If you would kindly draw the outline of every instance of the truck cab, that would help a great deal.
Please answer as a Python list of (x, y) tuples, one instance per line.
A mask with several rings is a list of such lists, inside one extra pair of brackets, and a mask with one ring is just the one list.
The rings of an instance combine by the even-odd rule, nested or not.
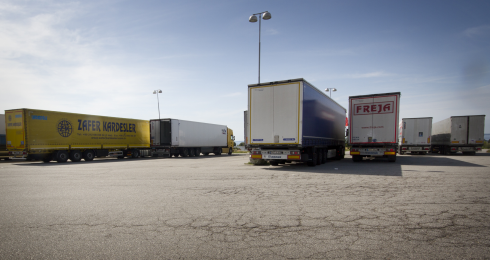
[(229, 128), (227, 128), (227, 148), (222, 148), (222, 153), (228, 153), (226, 154), (231, 155), (233, 151), (234, 146), (235, 136), (233, 134), (233, 130)]

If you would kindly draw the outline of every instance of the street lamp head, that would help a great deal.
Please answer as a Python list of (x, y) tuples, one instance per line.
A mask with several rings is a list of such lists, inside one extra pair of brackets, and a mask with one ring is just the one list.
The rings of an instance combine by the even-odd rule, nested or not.
[(328, 88), (324, 90), (327, 92), (332, 91), (334, 92), (338, 90), (335, 88)]
[(253, 23), (258, 21), (257, 17), (254, 15), (253, 15), (249, 17), (249, 22), (252, 22)]
[(160, 90), (155, 90), (154, 89), (153, 94), (162, 93), (162, 90), (158, 89)]
[(265, 11), (262, 15), (262, 17), (264, 20), (268, 20), (271, 19), (271, 14), (270, 13), (266, 11), (266, 13)]
[(335, 92), (338, 90), (336, 88), (332, 88), (332, 91)]
[[(162, 93), (162, 90), (159, 90), (158, 93)], [(335, 89), (335, 91), (336, 91), (336, 90)]]
[(157, 90), (153, 91), (153, 95), (154, 94), (158, 93), (155, 91)]

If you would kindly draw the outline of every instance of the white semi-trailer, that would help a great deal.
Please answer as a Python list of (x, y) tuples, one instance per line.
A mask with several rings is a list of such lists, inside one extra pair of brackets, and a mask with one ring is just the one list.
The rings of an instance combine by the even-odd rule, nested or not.
[(354, 162), (361, 161), (363, 157), (382, 157), (387, 158), (391, 162), (396, 161), (396, 155), (398, 147), (398, 126), (400, 102), (400, 92), (376, 94), (349, 97), (349, 142), (351, 146), (350, 153)]
[(422, 118), (403, 118), (401, 126), (401, 136), (399, 146), (399, 150), (400, 154), (410, 153), (413, 154), (427, 154), (430, 150), (431, 141), (432, 125), (432, 117), (426, 117)]
[(451, 117), (438, 122), (434, 123), (432, 127), (432, 135), (431, 150), (433, 153), (450, 154), (454, 154), (461, 151), (464, 154), (475, 154), (476, 151), (480, 150), (484, 143), (484, 129), (485, 115), (471, 115), (469, 116), (451, 116)]
[(200, 156), (200, 154), (207, 155), (211, 152), (218, 156), (223, 152), (231, 155), (233, 150), (234, 132), (225, 125), (221, 125), (197, 122), (175, 119), (170, 119), (156, 119), (150, 120), (150, 145), (153, 156), (164, 156), (169, 157), (176, 156), (187, 157)]
[(252, 150), (251, 158), (269, 161), (271, 165), (295, 161), (305, 162), (310, 166), (326, 163), (327, 158), (343, 159), (345, 151), (345, 120), (346, 110), (332, 99), (302, 78), (296, 79), (248, 85), (248, 118), (247, 145)]

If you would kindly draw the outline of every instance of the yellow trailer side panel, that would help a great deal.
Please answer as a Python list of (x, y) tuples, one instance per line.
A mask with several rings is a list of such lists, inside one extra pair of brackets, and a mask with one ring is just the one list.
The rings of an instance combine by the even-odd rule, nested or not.
[[(7, 121), (7, 140), (12, 142), (11, 148), (20, 149), (24, 143), (28, 150), (32, 148), (37, 149), (53, 149), (53, 147), (63, 147), (63, 149), (99, 149), (101, 148), (124, 149), (136, 147), (141, 148), (149, 148), (150, 144), (150, 138), (149, 121), (130, 119), (99, 116), (60, 112), (29, 109), (8, 110), (6, 113), (12, 113), (12, 127)], [(21, 134), (25, 131), (25, 135)]]

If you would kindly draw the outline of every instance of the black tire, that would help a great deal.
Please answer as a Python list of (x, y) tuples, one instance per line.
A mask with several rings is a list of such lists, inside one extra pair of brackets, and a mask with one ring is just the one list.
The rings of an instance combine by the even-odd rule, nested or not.
[(270, 165), (274, 166), (278, 166), (279, 162), (275, 161), (270, 161)]
[(76, 150), (72, 151), (71, 150), (69, 157), (72, 162), (77, 162), (81, 161), (82, 157), (82, 155), (80, 151)]
[(322, 154), (321, 158), (322, 156), (322, 160), (321, 164), (325, 164), (327, 161), (328, 150), (326, 149), (322, 149), (322, 153), (320, 154)]
[(198, 157), (199, 157), (201, 153), (200, 152), (199, 148), (195, 148), (195, 156)]
[(135, 149), (134, 148), (131, 152), (131, 157), (134, 158), (138, 158), (140, 155), (139, 150)]
[(183, 148), (180, 154), (181, 157), (188, 157), (189, 156), (189, 152), (187, 148)]
[(83, 159), (86, 161), (93, 161), (95, 157), (95, 154), (93, 150), (87, 150), (83, 152)]
[(215, 152), (215, 155), (220, 156), (222, 152), (221, 147), (220, 149), (219, 147), (217, 152)]
[(309, 161), (308, 160), (307, 165), (313, 167), (317, 165), (318, 157), (317, 153), (312, 153), (311, 156), (312, 160), (311, 158), (311, 161)]
[(69, 158), (68, 152), (66, 151), (58, 151), (56, 156), (56, 160), (58, 163), (62, 163), (66, 162)]
[(388, 155), (388, 161), (391, 162), (395, 162), (396, 160), (396, 155)]
[(356, 162), (362, 161), (362, 157), (359, 155), (353, 155), (352, 158), (353, 161)]
[(317, 165), (321, 165), (323, 162), (323, 149), (319, 150), (317, 152)]
[(205, 156), (208, 156), (210, 154), (207, 152), (202, 154)]
[(191, 157), (195, 157), (195, 150), (192, 148), (190, 148), (189, 151), (189, 156)]
[(232, 155), (233, 152), (233, 148), (230, 147), (229, 150), (228, 155)]

